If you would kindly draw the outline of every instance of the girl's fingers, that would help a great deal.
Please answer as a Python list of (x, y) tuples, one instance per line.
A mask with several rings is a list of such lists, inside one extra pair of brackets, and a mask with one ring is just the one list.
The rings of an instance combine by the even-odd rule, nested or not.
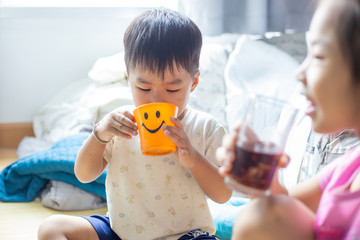
[(226, 157), (226, 151), (224, 147), (220, 147), (216, 149), (216, 158), (220, 165), (224, 165), (225, 161), (227, 160)]
[(242, 123), (241, 122), (239, 123), (233, 127), (233, 132), (237, 133), (235, 134), (239, 133), (239, 132), (241, 128)]
[(280, 168), (284, 168), (288, 166), (286, 165), (288, 165), (290, 161), (290, 157), (286, 154), (282, 154), (282, 155), (279, 160), (278, 163), (278, 167)]
[(232, 163), (233, 163), (235, 159), (235, 155), (232, 151), (228, 151), (223, 147), (219, 147), (216, 151), (216, 157), (219, 163), (223, 169), (223, 170), (230, 171), (232, 167)]
[(222, 141), (222, 146), (226, 149), (232, 151), (234, 151), (235, 150), (237, 138), (235, 134), (228, 134), (230, 135), (225, 135)]

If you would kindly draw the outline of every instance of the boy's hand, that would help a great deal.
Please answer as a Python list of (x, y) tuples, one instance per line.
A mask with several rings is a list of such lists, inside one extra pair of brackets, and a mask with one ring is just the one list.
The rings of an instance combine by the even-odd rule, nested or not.
[(184, 167), (188, 168), (192, 168), (195, 164), (194, 159), (196, 159), (194, 156), (199, 153), (192, 146), (188, 137), (184, 131), (181, 123), (177, 118), (171, 117), (171, 121), (174, 123), (175, 127), (173, 126), (163, 125), (162, 129), (167, 137), (168, 137), (174, 142), (177, 147), (177, 151), (179, 158), (180, 162)]
[(115, 136), (126, 138), (130, 139), (132, 136), (136, 136), (138, 133), (138, 129), (135, 123), (135, 119), (133, 115), (129, 110), (126, 110), (119, 108), (107, 114), (95, 127), (94, 130), (96, 133), (97, 137), (104, 141), (109, 141)]

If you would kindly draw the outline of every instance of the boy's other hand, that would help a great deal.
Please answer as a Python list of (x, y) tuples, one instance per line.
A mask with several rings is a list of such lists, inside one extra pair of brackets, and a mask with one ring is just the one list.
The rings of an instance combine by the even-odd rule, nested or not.
[(194, 159), (196, 159), (195, 155), (199, 153), (192, 146), (188, 137), (184, 131), (181, 122), (177, 118), (173, 117), (171, 117), (171, 121), (174, 123), (175, 127), (167, 125), (162, 127), (162, 129), (167, 137), (168, 137), (174, 142), (177, 147), (177, 151), (179, 158), (180, 162), (184, 167), (188, 168), (192, 168), (195, 164)]
[(95, 129), (97, 135), (101, 140), (106, 141), (110, 141), (114, 136), (121, 137), (129, 139), (133, 136), (136, 136), (138, 133), (138, 129), (135, 123), (135, 119), (133, 115), (129, 110), (124, 110), (119, 108), (107, 114), (96, 126)]

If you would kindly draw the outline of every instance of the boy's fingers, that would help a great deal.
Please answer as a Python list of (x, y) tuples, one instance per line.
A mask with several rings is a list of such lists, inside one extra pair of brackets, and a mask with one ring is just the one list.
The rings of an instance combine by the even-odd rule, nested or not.
[(133, 121), (128, 118), (129, 114), (128, 116), (126, 116), (123, 114), (118, 113), (113, 115), (114, 120), (117, 122), (116, 126), (121, 132), (122, 126), (124, 126), (132, 130), (137, 131), (137, 127)]
[(165, 125), (161, 128), (164, 132), (166, 131), (170, 134), (174, 136), (176, 136), (180, 139), (186, 139), (186, 135), (185, 134), (180, 128), (172, 126)]
[(178, 119), (174, 117), (170, 117), (171, 122), (178, 128), (183, 130), (183, 127), (179, 119)]
[(133, 114), (131, 112), (127, 111), (126, 111), (122, 114), (125, 116), (133, 122), (135, 122), (135, 118)]
[(164, 132), (164, 134), (172, 140), (177, 146), (178, 147), (184, 147), (185, 143), (184, 139), (177, 133), (175, 132), (176, 130), (176, 128), (174, 127), (171, 128), (167, 126), (163, 126), (162, 128)]
[(118, 137), (127, 138), (129, 139), (133, 136), (130, 136), (135, 134), (131, 133), (131, 135), (124, 132), (117, 130), (119, 129), (113, 128), (113, 134)]

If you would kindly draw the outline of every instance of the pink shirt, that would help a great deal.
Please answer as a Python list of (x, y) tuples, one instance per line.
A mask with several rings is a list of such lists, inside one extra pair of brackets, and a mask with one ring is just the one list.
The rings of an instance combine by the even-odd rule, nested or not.
[(360, 147), (355, 148), (340, 158), (329, 164), (324, 170), (319, 173), (319, 184), (323, 192), (318, 208), (316, 220), (316, 232), (317, 240), (336, 240), (340, 239), (349, 240), (360, 240), (360, 190), (353, 192), (349, 192), (350, 185), (360, 170)]

